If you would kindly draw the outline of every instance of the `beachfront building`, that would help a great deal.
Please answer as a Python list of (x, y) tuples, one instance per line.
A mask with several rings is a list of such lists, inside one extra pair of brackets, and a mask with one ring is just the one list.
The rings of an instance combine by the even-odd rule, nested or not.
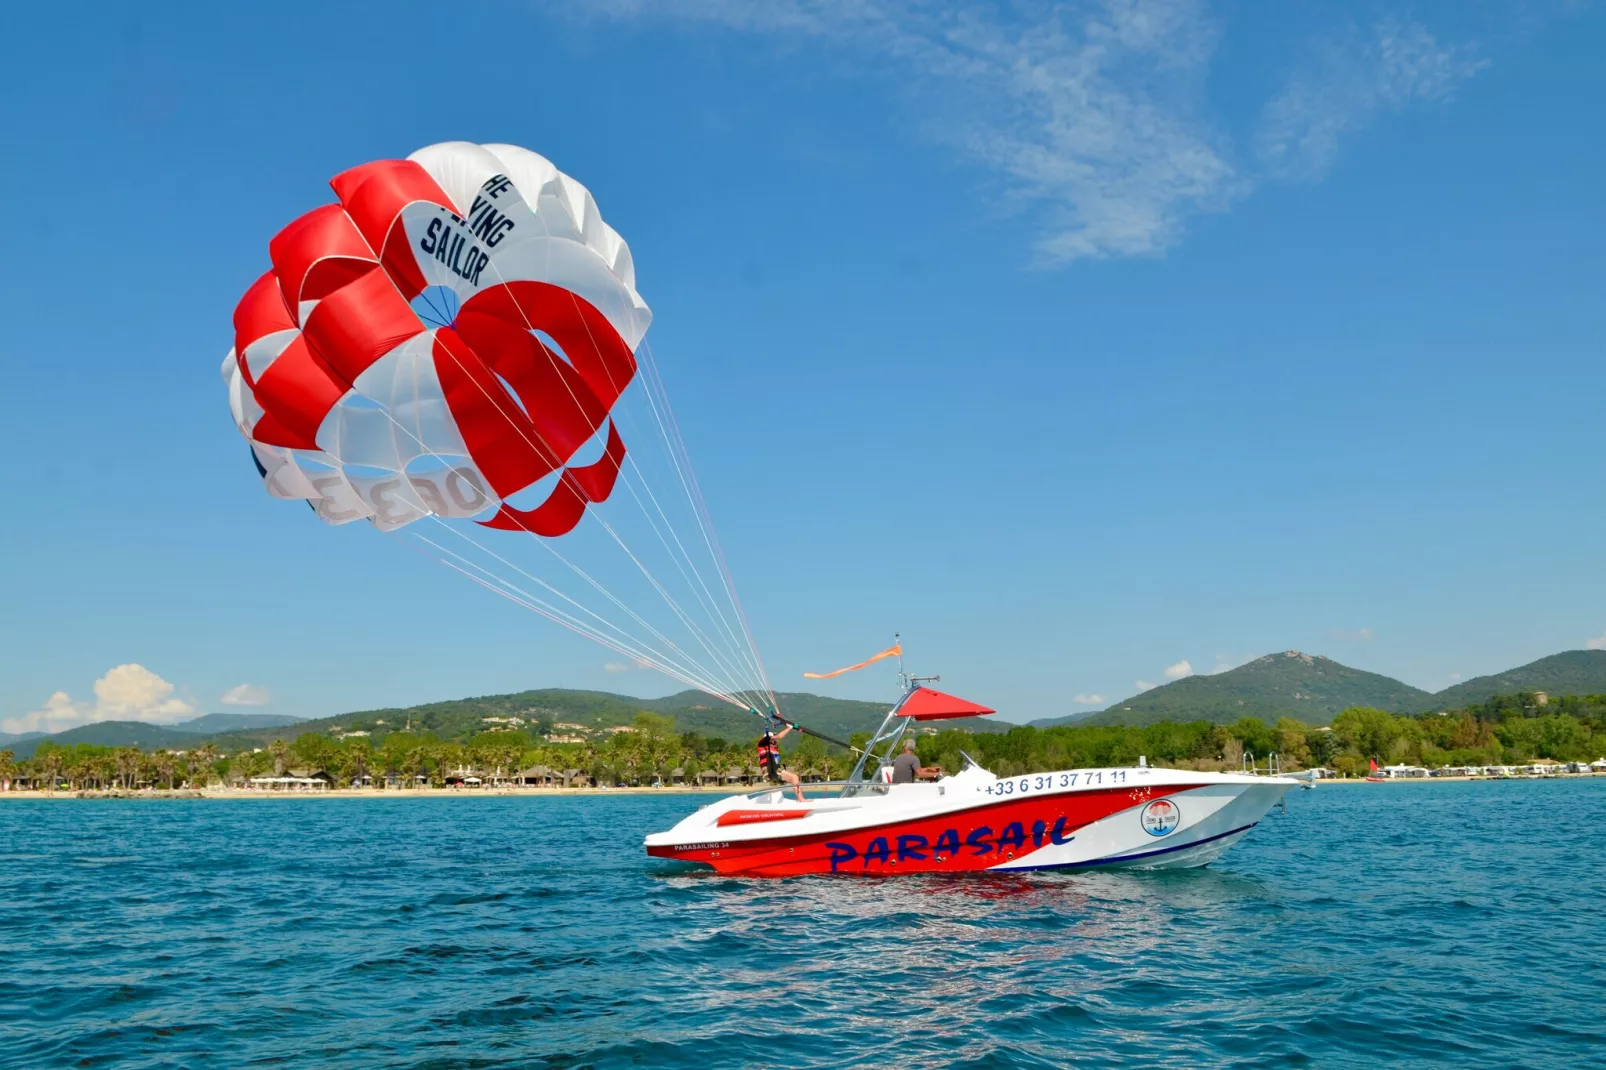
[(1590, 764), (1590, 771), (1596, 773), (1606, 773), (1606, 758), (1601, 758)]
[(248, 782), (251, 789), (257, 790), (295, 792), (326, 791), (330, 786), (330, 780), (325, 776), (299, 776), (287, 774), (279, 776), (262, 776), (250, 778)]
[(1426, 778), (1430, 772), (1424, 767), (1398, 764), (1390, 766), (1385, 766), (1382, 771), (1385, 776), (1391, 778)]
[(556, 771), (545, 765), (537, 764), (514, 773), (511, 779), (515, 784), (531, 787), (552, 787), (557, 775)]

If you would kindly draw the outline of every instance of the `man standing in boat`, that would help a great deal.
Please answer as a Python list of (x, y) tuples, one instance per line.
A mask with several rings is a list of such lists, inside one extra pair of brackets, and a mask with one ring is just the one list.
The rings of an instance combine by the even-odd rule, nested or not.
[(792, 725), (784, 725), (779, 732), (775, 732), (768, 725), (764, 734), (757, 744), (757, 751), (759, 766), (767, 778), (773, 783), (783, 783), (792, 785), (798, 802), (806, 802), (798, 773), (782, 768), (779, 742), (792, 730)]
[(892, 784), (911, 784), (920, 779), (941, 775), (941, 767), (922, 767), (916, 752), (916, 741), (911, 738), (905, 738), (902, 753), (892, 762)]

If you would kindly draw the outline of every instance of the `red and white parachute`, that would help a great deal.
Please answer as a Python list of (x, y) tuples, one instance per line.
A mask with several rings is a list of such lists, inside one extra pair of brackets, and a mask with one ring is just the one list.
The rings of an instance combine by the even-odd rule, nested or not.
[[(335, 524), (363, 518), (386, 530), (427, 516), (472, 517), (563, 469), (546, 501), (527, 511), (501, 504), (490, 524), (553, 537), (574, 528), (586, 503), (609, 497), (625, 448), (607, 414), (637, 372), (634, 354), (651, 318), (636, 290), (628, 246), (601, 218), (589, 192), (536, 154), (514, 146), (447, 143), (422, 149), (405, 160), (373, 162), (342, 173), (331, 182), (339, 201), (304, 214), (269, 242), (272, 268), (249, 289), (235, 311), (235, 345), (223, 367), (235, 421), (250, 443), (272, 495), (311, 501), (322, 519)], [(607, 443), (602, 458), (583, 467), (567, 467), (581, 447), (605, 428)]]
[[(337, 199), (292, 221), (269, 242), (270, 269), (248, 289), (234, 312), (235, 343), (222, 367), (232, 415), (272, 496), (304, 500), (329, 524), (363, 519), (388, 532), (428, 519), (466, 520), (545, 541), (573, 532), (589, 511), (613, 496), (623, 470), (644, 481), (629, 492), (674, 569), (665, 579), (625, 537), (623, 524), (598, 520), (655, 596), (672, 611), (666, 628), (555, 548), (561, 574), (582, 580), (578, 596), (508, 559), (508, 546), (486, 547), (453, 525), (472, 549), (453, 550), (420, 536), (443, 562), (502, 595), (688, 683), (745, 706), (769, 688), (652, 367), (638, 377), (650, 312), (637, 292), (632, 255), (585, 188), (533, 152), (510, 145), (451, 142), (346, 170), (330, 181)], [(639, 377), (649, 429), (658, 434), (675, 489), (702, 542), (678, 536), (666, 497), (647, 482), (617, 425), (622, 400)]]

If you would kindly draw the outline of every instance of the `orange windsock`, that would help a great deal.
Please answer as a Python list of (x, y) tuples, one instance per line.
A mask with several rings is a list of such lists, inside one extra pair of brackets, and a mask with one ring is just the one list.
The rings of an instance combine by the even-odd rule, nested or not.
[(902, 656), (901, 642), (859, 663), (827, 673), (821, 674), (805, 672), (804, 677), (810, 679), (827, 679), (863, 668), (874, 663), (890, 657)]

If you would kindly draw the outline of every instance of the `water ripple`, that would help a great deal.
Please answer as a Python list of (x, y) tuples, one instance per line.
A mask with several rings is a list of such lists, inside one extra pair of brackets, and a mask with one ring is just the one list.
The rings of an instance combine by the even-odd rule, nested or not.
[(1380, 1062), (1491, 1066), (1579, 1065), (1606, 1050), (1606, 1025), (1598, 1012), (1606, 922), (1597, 900), (1606, 878), (1599, 837), (1575, 817), (1606, 803), (1606, 782), (1329, 787), (1292, 798), (1288, 815), (1265, 823), (1214, 869), (1190, 872), (761, 881), (719, 877), (645, 859), (639, 839), (695, 804), (687, 796), (442, 799), (0, 803), (0, 1065), (34, 1067), (319, 1066), (432, 1067), (753, 1067), (1370, 1066)]

